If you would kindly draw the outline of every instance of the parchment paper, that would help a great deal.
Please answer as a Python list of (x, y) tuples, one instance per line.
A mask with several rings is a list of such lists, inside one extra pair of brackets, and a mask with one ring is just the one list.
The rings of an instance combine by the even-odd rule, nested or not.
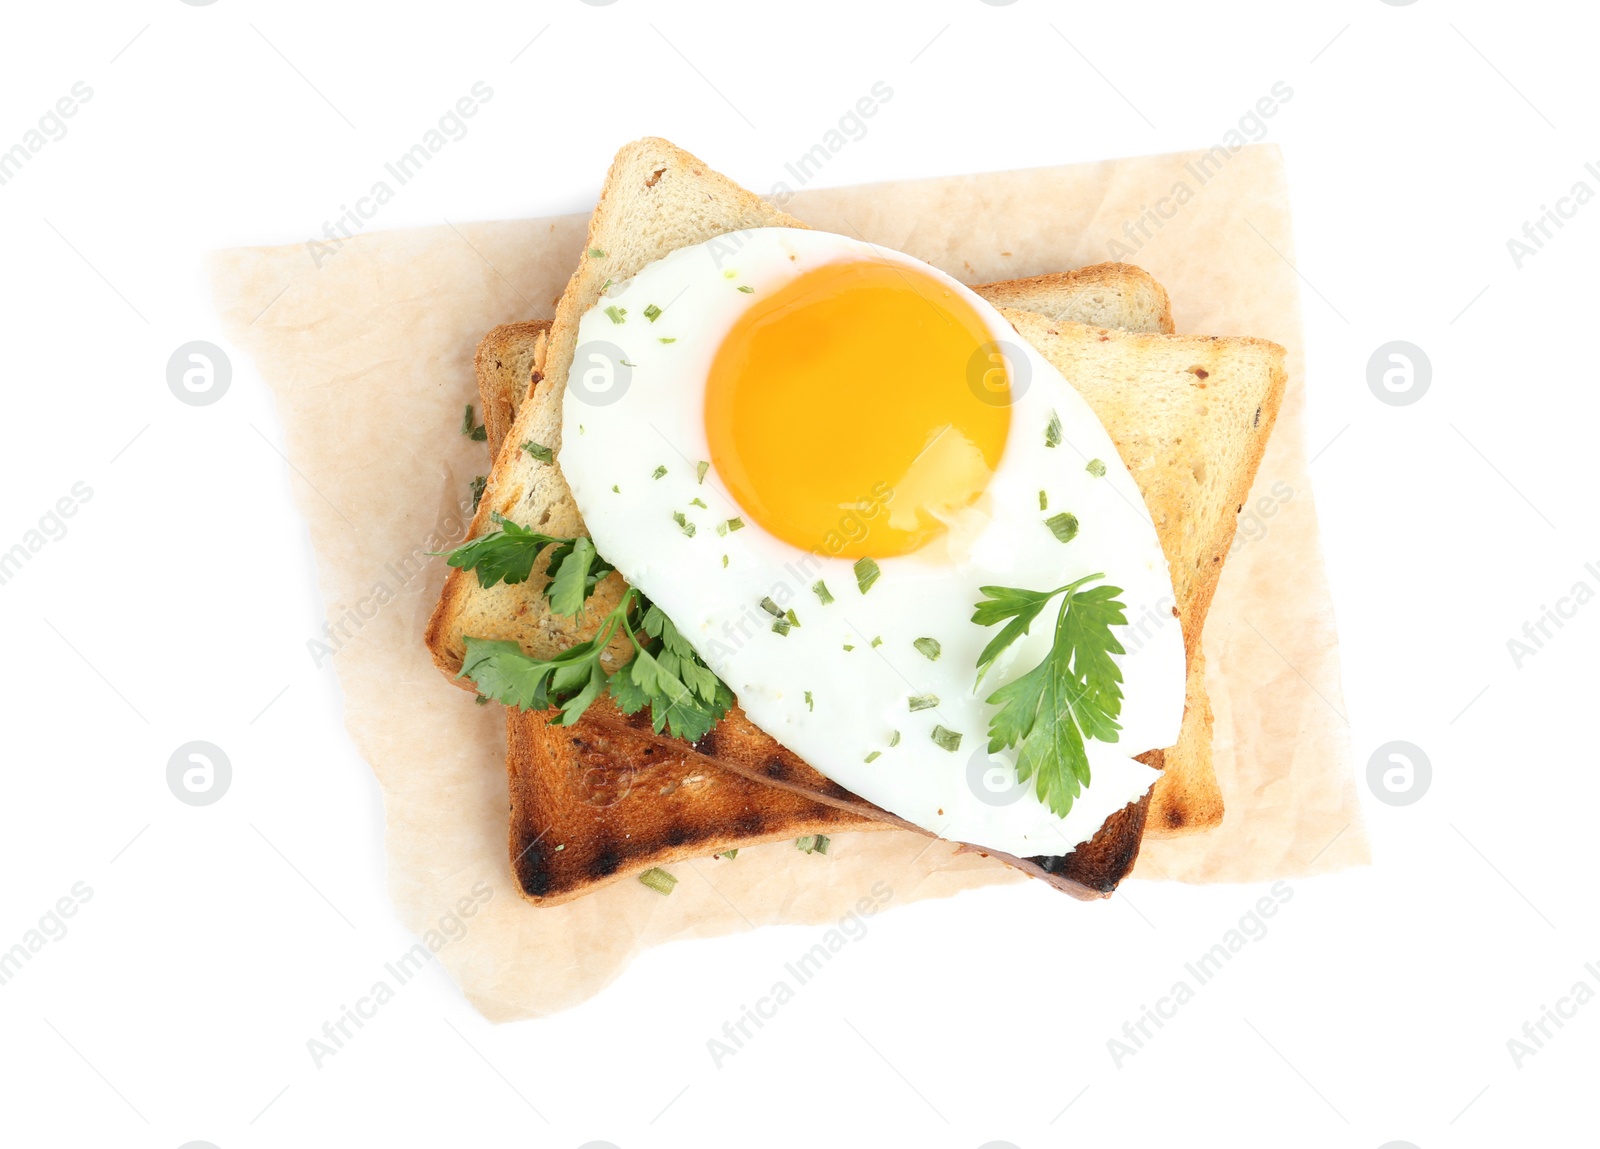
[[(678, 868), (680, 882), (669, 898), (628, 880), (562, 907), (536, 909), (520, 899), (508, 868), (503, 713), (444, 681), (421, 644), (424, 625), (443, 581), (444, 563), (423, 553), (449, 548), (465, 530), (469, 480), (488, 469), (484, 446), (459, 434), (463, 404), (476, 400), (473, 349), (487, 329), (504, 322), (548, 316), (583, 248), (586, 216), (362, 234), (336, 247), (239, 248), (212, 257), (213, 292), (232, 341), (251, 355), (276, 398), (298, 501), (308, 521), (330, 622), (325, 644), (345, 696), (347, 728), (385, 791), (390, 886), (399, 914), (413, 931), (442, 945), (439, 955), (474, 1005), (495, 1021), (546, 1014), (594, 995), (646, 947), (674, 939), (720, 935), (767, 923), (830, 923), (867, 904), (877, 908), (1023, 878), (997, 863), (903, 831), (840, 835), (826, 857), (803, 855), (784, 842)], [(1327, 872), (1369, 860), (1350, 764), (1334, 627), (1304, 449), (1304, 365), (1287, 191), (1279, 151), (1265, 146), (1012, 172), (800, 192), (785, 207), (810, 224), (913, 254), (972, 284), (1121, 259), (1146, 267), (1169, 289), (1179, 332), (1260, 335), (1288, 348), (1289, 390), (1204, 633), (1215, 726), (1215, 765), (1228, 810), (1222, 827), (1202, 834), (1146, 843), (1134, 875), (1188, 881), (1244, 881)], [(466, 933), (443, 946), (440, 924), (456, 914)], [(486, 902), (470, 891), (481, 881), (493, 892)], [(1063, 896), (1054, 912), (1080, 912)]]

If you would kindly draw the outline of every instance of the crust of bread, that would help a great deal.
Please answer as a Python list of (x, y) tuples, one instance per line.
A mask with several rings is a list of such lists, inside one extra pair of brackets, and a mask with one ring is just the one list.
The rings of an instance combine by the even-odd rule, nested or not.
[(526, 394), (542, 377), (540, 373), (551, 321), (541, 320), (507, 324), (494, 328), (479, 343), (474, 359), (483, 421), (486, 427), (491, 459), (497, 456), (510, 431), (517, 410)]
[(1162, 284), (1141, 267), (1118, 262), (1107, 262), (1069, 271), (974, 286), (972, 290), (999, 308), (1012, 307), (1032, 311), (1053, 320), (1075, 322), (1093, 326), (1141, 332), (1172, 334), (1174, 329), (1169, 296)]

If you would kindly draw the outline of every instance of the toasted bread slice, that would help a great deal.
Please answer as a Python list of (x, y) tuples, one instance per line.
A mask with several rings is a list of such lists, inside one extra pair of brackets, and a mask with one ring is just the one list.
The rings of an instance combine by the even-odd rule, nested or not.
[[(798, 226), (793, 220), (663, 141), (643, 140), (624, 148), (613, 167), (591, 225), (589, 252), (564, 294), (551, 332), (544, 381), (518, 414), (510, 438), (559, 446), (560, 401), (580, 315), (597, 299), (605, 279), (628, 275), (679, 246), (749, 226)], [(551, 617), (543, 604), (539, 579), (514, 587), (478, 588), (475, 579), (453, 571), (429, 628), (429, 644), (442, 668), (453, 674), (460, 666), (462, 635), (515, 639), (531, 652), (547, 656), (579, 639), (598, 614), (610, 608), (622, 588), (615, 577), (598, 593), (589, 611), (575, 620)], [(555, 534), (580, 532), (581, 521), (556, 467), (536, 463), (526, 451), (502, 450), (471, 533), (482, 533), (492, 510)], [(1173, 418), (1179, 433), (1168, 438), (1193, 447), (1204, 439), (1205, 421), (1186, 427), (1183, 420), (1199, 413), (1180, 401), (1140, 415)], [(1181, 503), (1157, 518), (1175, 532), (1163, 545), (1183, 546)], [(731, 768), (748, 772), (759, 752), (728, 757)], [(1248, 453), (1203, 450), (1197, 456), (1245, 459)], [(1210, 341), (1179, 341), (1180, 353)], [(1120, 370), (1137, 372), (1137, 360), (1123, 362)], [(752, 750), (766, 737), (755, 730), (751, 737)], [(1216, 532), (1190, 529), (1189, 536), (1210, 537)], [(1128, 459), (1138, 479), (1142, 459)], [(817, 799), (828, 802), (833, 795), (816, 792)]]

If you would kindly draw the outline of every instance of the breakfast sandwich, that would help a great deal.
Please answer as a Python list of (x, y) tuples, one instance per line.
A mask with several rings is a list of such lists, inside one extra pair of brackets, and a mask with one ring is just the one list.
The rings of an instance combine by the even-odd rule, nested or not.
[[(479, 350), (480, 388), (499, 449), (467, 543), (458, 549), (426, 639), (441, 670), (507, 708), (513, 866), (528, 897), (554, 903), (639, 871), (753, 842), (876, 826), (909, 828), (978, 848), (1079, 895), (1108, 893), (1132, 865), (1153, 805), (1153, 830), (1200, 829), (1219, 820), (1200, 642), (1205, 614), (1284, 389), (1283, 349), (1256, 339), (1173, 336), (1164, 291), (1136, 269), (969, 288), (921, 261), (851, 238), (810, 230), (661, 140), (642, 140), (619, 153), (592, 222), (587, 250), (550, 327), (498, 333)], [(1127, 316), (1132, 331), (1074, 321)]]

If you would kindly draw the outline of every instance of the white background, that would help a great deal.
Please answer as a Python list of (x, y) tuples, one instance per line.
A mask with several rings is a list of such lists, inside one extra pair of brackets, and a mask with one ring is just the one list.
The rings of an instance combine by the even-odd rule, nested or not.
[[(80, 481), (93, 497), (0, 593), (6, 648), (0, 949), (9, 948), (79, 881), (93, 897), (0, 991), (0, 1143), (38, 1145), (618, 1144), (1171, 1144), (1309, 1146), (1592, 1144), (1600, 1002), (1587, 1004), (1518, 1069), (1506, 1044), (1600, 960), (1593, 873), (1597, 605), (1587, 605), (1519, 670), (1506, 642), (1600, 563), (1593, 471), (1596, 370), (1590, 347), (1600, 205), (1588, 204), (1518, 270), (1506, 242), (1600, 162), (1588, 5), (1357, 1), (1325, 4), (807, 3), (372, 3), (130, 1), (6, 6), (0, 149), (10, 147), (80, 80), (94, 95), (0, 193), (5, 382), (0, 549), (9, 548)], [(374, 229), (588, 210), (613, 150), (636, 135), (662, 134), (757, 189), (766, 187), (878, 79), (895, 97), (818, 180), (829, 184), (1049, 164), (1211, 145), (1278, 79), (1296, 93), (1269, 129), (1288, 157), (1309, 357), (1310, 449), (1342, 640), (1354, 771), (1392, 738), (1423, 747), (1435, 774), (1423, 800), (1395, 809), (1361, 787), (1376, 858), (1372, 868), (1299, 883), (1271, 927), (1119, 1070), (1106, 1045), (1252, 906), (1262, 889), (1130, 883), (1113, 901), (1082, 906), (1032, 882), (886, 913), (738, 1055), (715, 1069), (705, 1043), (819, 933), (790, 927), (653, 950), (594, 1001), (551, 1019), (490, 1027), (434, 965), (318, 1070), (305, 1043), (411, 945), (385, 892), (379, 790), (343, 732), (338, 681), (305, 655), (323, 612), (270, 397), (240, 353), (232, 389), (213, 407), (180, 405), (164, 380), (172, 349), (195, 338), (223, 342), (200, 273), (208, 249), (310, 238), (479, 79), (496, 94), (457, 142), (385, 208)], [(177, 803), (164, 782), (168, 755), (193, 738), (225, 747), (236, 773), (225, 799), (201, 810)], [(1417, 343), (1433, 362), (1432, 389), (1411, 407), (1380, 404), (1365, 382), (1368, 355), (1394, 338)]]

